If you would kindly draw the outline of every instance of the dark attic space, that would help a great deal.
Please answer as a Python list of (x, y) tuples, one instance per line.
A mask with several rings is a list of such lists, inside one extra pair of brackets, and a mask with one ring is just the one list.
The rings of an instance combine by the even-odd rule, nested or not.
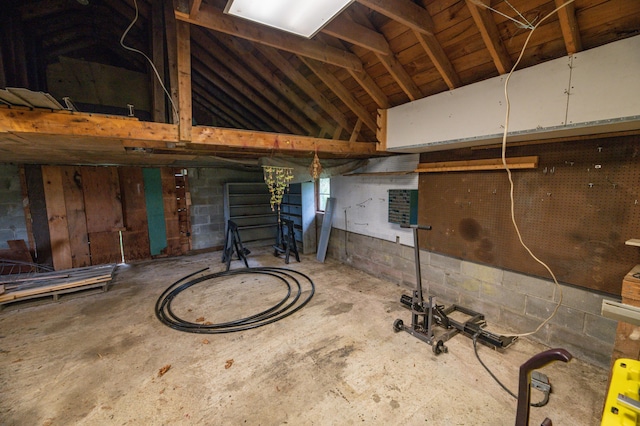
[(5, 425), (354, 425), (640, 425), (640, 2), (633, 0), (179, 0), (7, 0), (0, 18), (0, 422)]

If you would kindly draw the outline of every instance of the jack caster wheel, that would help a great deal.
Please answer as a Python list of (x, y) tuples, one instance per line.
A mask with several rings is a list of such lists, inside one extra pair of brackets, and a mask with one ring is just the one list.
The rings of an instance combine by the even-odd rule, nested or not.
[(403, 330), (404, 328), (403, 321), (400, 319), (398, 319), (394, 321), (393, 328), (395, 332), (398, 332)]
[(448, 351), (447, 347), (445, 345), (444, 347), (444, 342), (441, 340), (439, 340), (432, 348), (434, 354), (437, 355), (441, 354), (442, 353), (447, 353)]

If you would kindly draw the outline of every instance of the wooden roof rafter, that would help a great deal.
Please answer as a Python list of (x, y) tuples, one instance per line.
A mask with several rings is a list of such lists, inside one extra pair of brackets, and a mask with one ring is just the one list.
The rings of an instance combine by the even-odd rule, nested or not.
[(474, 21), (479, 30), (485, 44), (490, 54), (499, 73), (504, 74), (511, 70), (513, 63), (501, 38), (496, 24), (489, 10), (482, 6), (479, 6), (478, 3), (489, 5), (488, 0), (465, 0), (466, 4), (470, 11)]

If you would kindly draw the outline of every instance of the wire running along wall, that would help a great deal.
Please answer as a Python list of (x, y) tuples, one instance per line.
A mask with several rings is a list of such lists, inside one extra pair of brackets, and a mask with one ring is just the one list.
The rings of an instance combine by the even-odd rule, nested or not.
[[(538, 169), (513, 171), (515, 186), (516, 217), (525, 241), (537, 256), (548, 263), (560, 281), (612, 294), (620, 294), (622, 279), (627, 272), (640, 262), (640, 248), (625, 245), (626, 240), (640, 237), (640, 136), (631, 136), (587, 141), (555, 143), (508, 148), (508, 156), (539, 155)], [(505, 171), (424, 173), (419, 177), (419, 223), (433, 225), (433, 230), (421, 237), (421, 248), (476, 262), (550, 279), (546, 270), (532, 259), (520, 245), (512, 225), (509, 212), (509, 186)], [(464, 150), (452, 153), (441, 152), (421, 154), (421, 162), (499, 157), (497, 150)]]

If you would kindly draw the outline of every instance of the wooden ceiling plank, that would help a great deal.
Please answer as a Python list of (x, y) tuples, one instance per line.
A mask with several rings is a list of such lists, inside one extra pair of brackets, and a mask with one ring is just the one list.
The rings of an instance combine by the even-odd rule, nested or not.
[[(566, 6), (558, 10), (558, 16), (567, 52), (568, 56), (583, 50), (582, 41), (575, 11), (575, 3), (571, 3)], [(555, 0), (556, 7), (560, 7), (564, 2), (564, 0)]]
[(422, 98), (424, 96), (419, 88), (402, 65), (393, 54), (384, 56), (382, 55), (376, 55), (377, 57), (402, 90), (408, 97), (412, 101)]
[(242, 124), (241, 128), (257, 130), (262, 129), (268, 131), (274, 131), (269, 124), (260, 119), (249, 109), (244, 105), (234, 99), (230, 96), (214, 82), (205, 77), (205, 73), (212, 74), (199, 68), (205, 67), (198, 62), (194, 62), (193, 66), (195, 71), (192, 75), (192, 82), (198, 87), (197, 92), (211, 102), (227, 113), (231, 117)]
[(362, 64), (357, 56), (349, 52), (331, 47), (314, 40), (307, 40), (281, 31), (273, 30), (252, 22), (227, 15), (213, 7), (206, 4), (202, 4), (196, 19), (192, 18), (187, 14), (177, 10), (175, 12), (176, 19), (235, 36), (290, 52), (299, 55), (335, 65), (344, 68), (358, 70), (362, 70)]
[(418, 5), (409, 0), (356, 0), (361, 4), (404, 25), (424, 35), (433, 35), (434, 31), (434, 26), (432, 18), (426, 10)]
[(413, 30), (414, 34), (425, 51), (430, 58), (434, 65), (449, 88), (450, 90), (463, 85), (457, 73), (435, 36), (431, 35), (427, 35)]
[(234, 71), (228, 69), (220, 62), (197, 44), (193, 46), (194, 57), (196, 57), (214, 73), (246, 98), (248, 102), (253, 104), (271, 118), (267, 121), (271, 123), (273, 128), (284, 133), (295, 133), (300, 131), (297, 125), (273, 106), (257, 92), (236, 75)]
[(325, 69), (322, 64), (311, 59), (300, 57), (307, 67), (313, 71), (319, 79), (335, 93), (338, 98), (350, 108), (372, 131), (376, 132), (376, 127), (375, 122), (367, 110), (354, 98), (349, 90), (334, 76)]
[[(252, 121), (256, 120), (256, 125), (264, 123), (266, 127), (264, 130), (287, 133), (291, 132), (281, 123), (273, 118), (255, 104), (250, 97), (247, 97), (244, 92), (236, 88), (235, 86), (212, 70), (211, 65), (216, 66), (216, 63), (206, 58), (204, 63), (198, 60), (194, 61), (194, 66), (203, 77), (211, 84), (220, 90), (225, 96), (221, 98), (223, 102), (229, 103), (229, 99), (235, 104), (241, 105), (240, 112), (244, 113), (248, 112)], [(254, 96), (252, 92), (250, 95)]]
[(364, 48), (384, 56), (389, 55), (391, 52), (388, 44), (383, 35), (357, 23), (347, 18), (341, 14), (336, 17), (327, 24), (322, 30), (323, 33)]
[(349, 70), (349, 73), (368, 94), (372, 98), (379, 108), (389, 108), (390, 105), (385, 93), (382, 90), (368, 74), (366, 71), (357, 72), (355, 71)]
[[(244, 125), (232, 118), (215, 103), (203, 96), (203, 92), (193, 94), (194, 110), (196, 110), (195, 106), (198, 105), (209, 114), (215, 117), (216, 122), (213, 125), (219, 127), (224, 127), (240, 129), (248, 129)], [(212, 125), (212, 123), (201, 123), (201, 125)]]
[(475, 3), (479, 1), (487, 2), (489, 0), (466, 0), (466, 4), (470, 11), (473, 19), (480, 32), (483, 40), (494, 62), (499, 73), (504, 74), (510, 71), (513, 65), (512, 61), (501, 38), (496, 24), (490, 11), (484, 7), (480, 7)]
[[(277, 94), (260, 79), (249, 70), (244, 63), (242, 64), (222, 48), (218, 48), (215, 52), (216, 59), (234, 72), (235, 76), (247, 86), (262, 96), (267, 101), (272, 105), (267, 108), (279, 116), (288, 116), (292, 126), (290, 128), (293, 133), (307, 132), (305, 134), (315, 134), (317, 127), (312, 124), (288, 103), (285, 103), (283, 98)], [(209, 54), (202, 46), (212, 43), (210, 39), (198, 32), (196, 40), (199, 46), (197, 55), (200, 56)]]
[(301, 73), (285, 58), (282, 55), (277, 49), (269, 46), (257, 44), (255, 47), (259, 51), (285, 75), (305, 93), (319, 105), (340, 127), (349, 128), (350, 126), (344, 114), (336, 107), (312, 84), (307, 80), (305, 76)]
[[(252, 47), (248, 51), (244, 49), (238, 49), (236, 44), (223, 35), (221, 36), (215, 36), (217, 40), (237, 56), (241, 58), (243, 62), (266, 81), (286, 99), (298, 109), (304, 113), (311, 121), (321, 127), (330, 128), (332, 133), (334, 127), (324, 117), (311, 107), (307, 101), (303, 99), (296, 93), (284, 82), (273, 73), (254, 55)], [(310, 132), (311, 135), (318, 129), (314, 127), (314, 132)]]
[(233, 120), (232, 121), (238, 124), (238, 128), (245, 129), (257, 129), (256, 127), (251, 125), (250, 121), (232, 107), (231, 107), (209, 92), (206, 86), (210, 86), (211, 84), (201, 77), (199, 77), (194, 74), (193, 79), (194, 89), (194, 97), (198, 96), (210, 104), (216, 112), (223, 113), (228, 117), (227, 121)]

